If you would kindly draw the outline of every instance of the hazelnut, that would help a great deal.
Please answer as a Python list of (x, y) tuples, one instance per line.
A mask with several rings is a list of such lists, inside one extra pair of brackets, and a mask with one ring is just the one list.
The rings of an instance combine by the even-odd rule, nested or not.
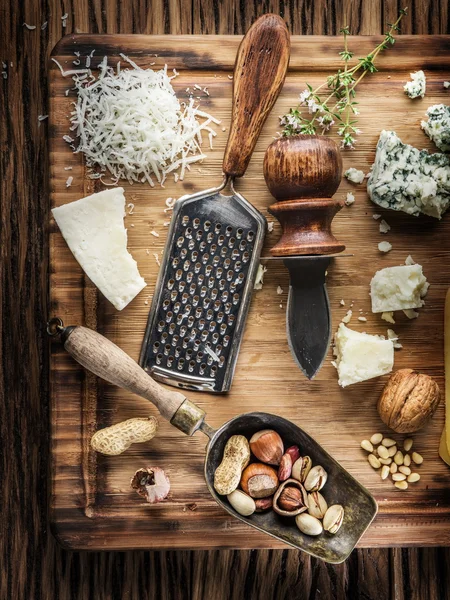
[(283, 516), (295, 516), (307, 510), (308, 506), (308, 500), (306, 491), (300, 482), (291, 478), (282, 483), (275, 494), (273, 501), (273, 507), (274, 511)]
[(290, 512), (302, 506), (302, 496), (300, 491), (298, 488), (290, 487), (285, 487), (281, 493), (278, 499), (278, 506), (282, 509)]
[(255, 433), (251, 438), (249, 443), (251, 451), (259, 461), (269, 464), (279, 465), (284, 452), (284, 447), (282, 439), (276, 431), (272, 430), (262, 430)]
[(277, 489), (279, 484), (277, 473), (273, 468), (265, 464), (259, 463), (252, 463), (243, 470), (240, 483), (242, 490), (253, 498), (264, 498), (273, 495)]
[(440, 391), (436, 382), (427, 375), (418, 373), (410, 369), (400, 369), (390, 376), (378, 402), (378, 411), (383, 422), (398, 433), (409, 433), (417, 431), (425, 426), (434, 413), (440, 401)]

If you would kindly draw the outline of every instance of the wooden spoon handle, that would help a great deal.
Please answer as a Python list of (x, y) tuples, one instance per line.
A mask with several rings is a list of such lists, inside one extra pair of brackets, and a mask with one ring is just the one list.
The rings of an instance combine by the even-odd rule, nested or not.
[(264, 123), (280, 92), (284, 81), (289, 61), (290, 47), (289, 33), (282, 18), (273, 14), (266, 14), (259, 18), (250, 28), (239, 46), (235, 65), (233, 83), (233, 99), (232, 118), (228, 140), (223, 163), (223, 170), (225, 174), (234, 178), (242, 176), (246, 171), (251, 155)]
[(64, 347), (74, 359), (91, 372), (111, 383), (149, 400), (156, 406), (163, 417), (169, 421), (171, 421), (178, 409), (186, 400), (185, 396), (178, 392), (166, 390), (158, 384), (127, 354), (112, 342), (100, 334), (90, 329), (80, 326), (66, 328), (67, 334), (63, 334), (63, 340), (66, 336)]

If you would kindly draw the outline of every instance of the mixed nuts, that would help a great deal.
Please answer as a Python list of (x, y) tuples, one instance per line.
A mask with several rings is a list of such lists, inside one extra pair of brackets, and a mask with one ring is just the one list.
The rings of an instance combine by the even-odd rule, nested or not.
[(221, 495), (226, 495), (231, 506), (240, 514), (246, 517), (272, 509), (281, 517), (295, 517), (295, 523), (302, 533), (312, 536), (320, 535), (324, 530), (333, 535), (339, 530), (344, 518), (344, 508), (340, 505), (336, 504), (329, 507), (320, 490), (325, 486), (328, 475), (321, 465), (313, 466), (310, 456), (301, 457), (299, 446), (291, 446), (285, 450), (283, 440), (275, 430), (262, 430), (255, 433), (249, 440), (241, 435), (234, 435), (226, 442), (222, 461), (214, 474), (214, 488)]

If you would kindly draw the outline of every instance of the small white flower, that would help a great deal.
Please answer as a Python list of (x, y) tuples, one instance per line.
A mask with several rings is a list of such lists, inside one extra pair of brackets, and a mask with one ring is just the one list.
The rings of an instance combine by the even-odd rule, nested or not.
[(356, 128), (354, 131), (354, 133), (357, 135), (361, 135), (359, 134), (363, 133), (361, 129)]
[(313, 114), (320, 110), (320, 112), (323, 112), (323, 107), (322, 109), (321, 105), (317, 104), (314, 99), (310, 98), (307, 102), (308, 107), (310, 115), (311, 114)]
[(299, 99), (301, 104), (304, 105), (306, 104), (306, 100), (310, 97), (311, 93), (308, 89), (305, 89), (304, 91), (299, 94)]

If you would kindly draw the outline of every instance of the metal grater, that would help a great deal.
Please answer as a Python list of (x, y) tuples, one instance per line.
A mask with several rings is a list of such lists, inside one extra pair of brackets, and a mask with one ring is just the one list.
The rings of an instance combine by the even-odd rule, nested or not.
[[(266, 226), (266, 219), (233, 188), (234, 179), (245, 173), (258, 136), (283, 84), (289, 60), (289, 35), (284, 21), (277, 15), (265, 14), (255, 22), (244, 37), (238, 49), (233, 78), (233, 108), (228, 140), (223, 163), (224, 180), (219, 187), (181, 198), (176, 202), (140, 358), (140, 365), (156, 379), (183, 388), (225, 393), (230, 387), (259, 262)], [(228, 196), (221, 193), (229, 183), (233, 194)]]
[(236, 362), (265, 234), (266, 220), (252, 205), (233, 189), (233, 195), (225, 196), (220, 193), (226, 184), (226, 179), (222, 186), (176, 201), (168, 240), (174, 240), (166, 246), (150, 313), (140, 359), (141, 366), (160, 381), (188, 389), (224, 392), (229, 390)]

